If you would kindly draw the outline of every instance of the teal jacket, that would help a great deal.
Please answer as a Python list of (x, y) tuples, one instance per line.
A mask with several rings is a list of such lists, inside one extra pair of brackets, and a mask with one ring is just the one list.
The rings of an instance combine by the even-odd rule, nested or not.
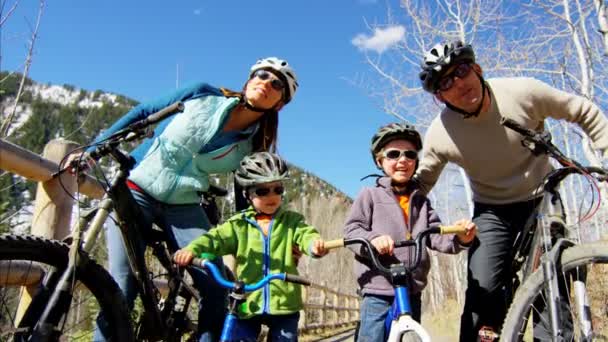
[(132, 153), (138, 163), (135, 169), (131, 172), (130, 179), (147, 193), (157, 200), (169, 204), (187, 204), (198, 203), (200, 199), (199, 193), (207, 190), (209, 186), (209, 175), (215, 173), (224, 173), (232, 171), (237, 168), (241, 159), (252, 151), (252, 138), (258, 125), (255, 125), (230, 139), (224, 146), (209, 150), (209, 143), (220, 137), (229, 114), (239, 102), (239, 97), (225, 97), (220, 90), (204, 83), (199, 83), (180, 89), (169, 95), (152, 102), (140, 104), (115, 123), (95, 141), (100, 141), (115, 132), (179, 100), (184, 102), (184, 111), (160, 123), (155, 132), (154, 139), (144, 142)]
[[(189, 244), (186, 248), (198, 256), (204, 253), (211, 253), (217, 256), (232, 254), (236, 259), (236, 278), (250, 285), (260, 280), (266, 275), (276, 273), (286, 273), (297, 274), (297, 262), (291, 250), (294, 245), (308, 255), (312, 256), (311, 250), (313, 241), (321, 238), (317, 230), (304, 222), (304, 217), (300, 214), (292, 211), (280, 209), (273, 217), (269, 225), (268, 236), (264, 236), (261, 228), (255, 220), (256, 211), (251, 207), (232, 217), (222, 224), (212, 229)], [(249, 294), (245, 302), (239, 309), (239, 317), (246, 318), (265, 313), (275, 315), (291, 314), (300, 311), (303, 307), (301, 285), (274, 280), (262, 288)]]

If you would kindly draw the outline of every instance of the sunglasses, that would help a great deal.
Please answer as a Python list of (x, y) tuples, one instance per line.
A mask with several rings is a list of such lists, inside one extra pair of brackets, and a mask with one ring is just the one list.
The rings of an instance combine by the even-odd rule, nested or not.
[(418, 152), (413, 150), (406, 150), (390, 149), (382, 152), (382, 156), (390, 160), (398, 160), (403, 156), (410, 160), (416, 160), (418, 157)]
[(467, 63), (462, 63), (457, 66), (450, 74), (446, 75), (439, 80), (438, 87), (440, 91), (447, 91), (453, 86), (454, 82), (454, 78), (457, 77), (461, 80), (469, 74), (472, 69), (471, 64)]
[(267, 196), (272, 192), (277, 195), (281, 195), (283, 194), (285, 190), (283, 186), (277, 186), (272, 188), (266, 187), (258, 187), (251, 189), (251, 193), (255, 194), (258, 197), (262, 197)]
[(256, 77), (261, 80), (265, 81), (270, 79), (270, 81), (272, 88), (278, 91), (282, 91), (285, 89), (285, 85), (283, 81), (275, 76), (270, 72), (266, 70), (256, 70), (252, 77)]

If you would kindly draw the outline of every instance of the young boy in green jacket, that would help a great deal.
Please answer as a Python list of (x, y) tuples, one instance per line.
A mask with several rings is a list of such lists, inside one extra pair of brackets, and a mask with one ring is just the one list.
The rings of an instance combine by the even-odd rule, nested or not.
[[(206, 252), (219, 256), (231, 254), (236, 258), (236, 277), (247, 284), (256, 282), (268, 274), (277, 273), (286, 273), (297, 274), (297, 256), (292, 252), (295, 245), (308, 256), (321, 257), (327, 253), (323, 240), (317, 230), (304, 222), (304, 218), (301, 214), (281, 208), (284, 189), (283, 180), (288, 179), (288, 169), (286, 164), (278, 155), (267, 152), (257, 152), (245, 157), (236, 173), (236, 180), (243, 186), (247, 198), (251, 204), (249, 208), (235, 215), (222, 224), (196, 239), (175, 254), (174, 259), (178, 265), (188, 265), (194, 257)], [(248, 295), (245, 303), (239, 309), (239, 325), (245, 325), (254, 332), (259, 333), (262, 324), (268, 326), (270, 341), (296, 341), (299, 312), (303, 307), (300, 285), (281, 281), (272, 281), (263, 288)]]

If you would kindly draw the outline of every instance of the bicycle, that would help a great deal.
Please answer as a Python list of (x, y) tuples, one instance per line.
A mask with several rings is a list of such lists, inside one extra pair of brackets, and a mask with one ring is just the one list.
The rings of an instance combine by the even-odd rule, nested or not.
[(408, 288), (411, 279), (411, 275), (414, 270), (418, 268), (421, 258), (422, 250), (426, 245), (426, 237), (432, 234), (451, 234), (465, 232), (465, 229), (458, 226), (441, 226), (428, 229), (418, 234), (415, 239), (411, 240), (396, 241), (394, 244), (395, 248), (404, 247), (414, 247), (414, 258), (413, 262), (401, 263), (392, 264), (388, 267), (383, 266), (380, 261), (378, 252), (369, 241), (363, 238), (342, 239), (326, 241), (325, 246), (327, 250), (358, 244), (364, 246), (372, 262), (374, 268), (390, 280), (394, 287), (395, 298), (386, 318), (385, 323), (385, 336), (388, 336), (387, 342), (426, 342), (430, 341), (430, 337), (428, 333), (421, 325), (412, 318), (411, 313), (412, 312)]
[(236, 341), (256, 341), (257, 337), (255, 332), (238, 325), (238, 308), (245, 302), (246, 294), (260, 289), (268, 284), (271, 280), (279, 280), (307, 286), (311, 285), (310, 281), (302, 276), (286, 273), (281, 273), (269, 274), (254, 284), (246, 284), (239, 280), (231, 281), (223, 277), (217, 266), (208, 259), (194, 258), (191, 263), (191, 267), (195, 267), (207, 269), (218, 284), (230, 291), (227, 309), (228, 312), (225, 319), (220, 339), (221, 342)]
[[(601, 181), (608, 180), (608, 171), (598, 167), (587, 167), (564, 155), (551, 141), (550, 132), (538, 132), (528, 129), (509, 119), (502, 117), (501, 124), (523, 135), (522, 145), (530, 149), (534, 155), (547, 154), (563, 166), (552, 171), (545, 178), (542, 198), (533, 215), (517, 238), (514, 246), (515, 256), (513, 263), (514, 274), (522, 270), (521, 283), (515, 274), (512, 287), (515, 294), (503, 325), (500, 337), (501, 341), (520, 341), (525, 337), (529, 319), (533, 315), (535, 338), (547, 338), (553, 341), (566, 340), (571, 337), (581, 341), (590, 341), (596, 338), (608, 339), (608, 294), (590, 301), (596, 289), (602, 290), (608, 287), (593, 282), (608, 279), (608, 241), (601, 241), (578, 244), (567, 236), (569, 229), (563, 204), (557, 188), (566, 177), (573, 174), (580, 174)], [(568, 312), (568, 317), (562, 317), (563, 312)]]
[[(98, 144), (89, 155), (90, 159), (97, 161), (106, 156), (110, 156), (118, 163), (118, 170), (109, 184), (105, 195), (95, 209), (82, 214), (68, 241), (63, 242), (32, 236), (2, 235), (0, 239), (0, 340), (31, 341), (53, 341), (91, 337), (92, 328), (94, 322), (87, 317), (85, 326), (71, 325), (75, 311), (88, 310), (92, 318), (102, 311), (107, 323), (104, 331), (111, 334), (110, 340), (117, 341), (149, 340), (180, 341), (183, 336), (194, 338), (197, 325), (196, 319), (190, 318), (188, 307), (199, 299), (197, 291), (184, 280), (184, 273), (172, 264), (171, 255), (178, 248), (169, 244), (164, 232), (156, 230), (143, 234), (139, 224), (140, 210), (126, 183), (130, 169), (134, 166), (135, 160), (117, 148), (122, 143), (150, 136), (149, 126), (183, 110), (183, 103), (177, 102), (121, 130)], [(135, 277), (141, 300), (141, 309), (132, 320), (125, 300), (118, 286), (106, 270), (95, 262), (90, 254), (112, 209), (115, 211), (132, 271)], [(19, 321), (10, 313), (11, 305), (6, 298), (18, 292), (15, 286), (34, 284), (35, 290), (32, 301)], [(164, 269), (168, 290), (165, 296), (155, 285), (158, 276), (152, 274), (147, 266), (141, 241), (144, 236), (153, 256)], [(91, 291), (95, 303), (89, 304), (84, 308), (79, 304), (81, 296), (79, 289)], [(224, 195), (223, 189), (217, 188), (214, 194), (207, 194), (207, 206), (214, 195)], [(77, 173), (86, 169), (81, 161), (77, 161), (75, 167)], [(29, 271), (36, 271), (33, 277)]]

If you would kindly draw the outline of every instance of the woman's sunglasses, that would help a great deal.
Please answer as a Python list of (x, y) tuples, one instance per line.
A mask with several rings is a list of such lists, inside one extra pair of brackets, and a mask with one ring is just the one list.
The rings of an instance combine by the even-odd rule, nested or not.
[(258, 78), (258, 79), (266, 81), (266, 80), (271, 79), (270, 83), (271, 83), (272, 88), (278, 91), (282, 91), (285, 87), (285, 85), (283, 81), (275, 76), (270, 72), (266, 70), (257, 70), (253, 75), (253, 76)]
[(418, 152), (413, 150), (406, 150), (390, 149), (382, 152), (382, 156), (390, 160), (397, 160), (404, 156), (408, 159), (412, 160), (416, 160), (418, 157)]
[(272, 192), (277, 195), (281, 195), (284, 193), (284, 189), (285, 190), (283, 186), (277, 186), (272, 188), (266, 187), (257, 187), (252, 189), (251, 192), (256, 195), (256, 196), (261, 197), (267, 196)]
[(447, 91), (453, 86), (454, 82), (454, 78), (457, 77), (461, 80), (469, 74), (472, 69), (472, 65), (468, 63), (462, 63), (457, 66), (450, 74), (446, 75), (439, 80), (438, 87), (440, 91)]

